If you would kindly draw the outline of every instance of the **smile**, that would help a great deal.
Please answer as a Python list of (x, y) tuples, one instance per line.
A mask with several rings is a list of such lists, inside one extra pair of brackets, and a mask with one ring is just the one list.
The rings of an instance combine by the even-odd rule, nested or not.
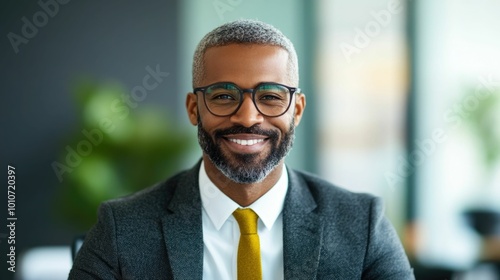
[(229, 138), (228, 140), (234, 143), (245, 146), (251, 146), (264, 141), (264, 139), (246, 139), (248, 140), (240, 139), (235, 139)]

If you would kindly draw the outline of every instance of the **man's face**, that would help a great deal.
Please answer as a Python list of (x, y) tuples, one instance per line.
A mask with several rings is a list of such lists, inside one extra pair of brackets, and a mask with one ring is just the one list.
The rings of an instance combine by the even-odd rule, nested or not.
[[(289, 109), (284, 115), (277, 117), (265, 117), (255, 107), (250, 94), (245, 94), (242, 105), (236, 113), (230, 116), (218, 117), (209, 112), (204, 103), (202, 93), (188, 95), (187, 104), (188, 113), (192, 123), (198, 126), (199, 143), (204, 153), (204, 159), (208, 158), (226, 177), (238, 183), (253, 183), (262, 181), (283, 159), (292, 147), (294, 135), (294, 128), (300, 121), (305, 104), (305, 97), (301, 94), (295, 96)], [(204, 58), (204, 77), (201, 84), (196, 86), (204, 86), (218, 82), (231, 82), (243, 89), (252, 88), (262, 82), (273, 82), (295, 87), (288, 79), (288, 53), (281, 48), (276, 46), (231, 44), (227, 46), (209, 48), (206, 52)]]

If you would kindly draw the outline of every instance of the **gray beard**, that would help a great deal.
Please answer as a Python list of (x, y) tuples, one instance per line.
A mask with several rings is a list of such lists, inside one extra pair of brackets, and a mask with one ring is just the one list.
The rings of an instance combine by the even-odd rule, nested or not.
[[(236, 126), (226, 129), (221, 129), (214, 131), (214, 138), (204, 129), (200, 119), (198, 119), (198, 138), (200, 146), (204, 152), (219, 171), (232, 181), (242, 184), (257, 183), (262, 181), (273, 171), (283, 158), (287, 156), (293, 145), (295, 136), (294, 131), (295, 127), (293, 117), (289, 130), (283, 136), (282, 141), (278, 143), (279, 133), (274, 130), (264, 130), (257, 125), (248, 128), (241, 126)], [(232, 154), (231, 158), (220, 149), (222, 139), (223, 135), (243, 133), (265, 135), (270, 143), (272, 147), (268, 156), (261, 160), (258, 159), (259, 154)]]

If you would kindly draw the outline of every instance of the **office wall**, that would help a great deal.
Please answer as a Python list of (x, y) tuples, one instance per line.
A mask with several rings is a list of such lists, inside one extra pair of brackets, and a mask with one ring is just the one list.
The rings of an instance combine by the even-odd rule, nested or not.
[[(4, 179), (6, 179), (8, 163), (16, 168), (16, 252), (18, 256), (32, 246), (69, 245), (77, 231), (57, 219), (59, 212), (53, 206), (56, 189), (65, 183), (59, 181), (51, 165), (69, 143), (68, 135), (85, 129), (76, 125), (79, 118), (74, 93), (75, 82), (82, 77), (87, 77), (99, 82), (116, 81), (129, 90), (142, 82), (147, 66), (154, 68), (160, 64), (160, 70), (171, 73), (160, 85), (150, 92), (142, 104), (154, 104), (162, 106), (175, 118), (185, 118), (184, 108), (178, 108), (179, 89), (177, 82), (179, 78), (177, 52), (178, 29), (177, 1), (171, 0), (165, 1), (155, 0), (145, 3), (137, 1), (41, 1), (2, 1), (0, 10), (1, 58), (1, 92), (0, 111), (1, 133), (0, 158)], [(12, 273), (6, 274), (7, 230), (5, 226), (7, 205), (7, 191), (5, 183), (0, 199), (2, 208), (1, 214), (0, 243), (1, 279), (10, 279)], [(23, 36), (24, 18), (35, 25), (36, 31), (26, 29)], [(38, 3), (54, 3), (49, 8), (51, 16)], [(16, 38), (14, 48), (8, 37), (10, 33), (17, 34)]]

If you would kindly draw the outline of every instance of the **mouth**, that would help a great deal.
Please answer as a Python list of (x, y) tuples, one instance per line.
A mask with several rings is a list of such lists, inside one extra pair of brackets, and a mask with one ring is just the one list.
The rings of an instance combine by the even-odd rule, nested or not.
[(251, 146), (264, 141), (264, 139), (248, 139), (250, 140), (240, 139), (239, 139), (230, 138), (226, 139), (234, 143), (245, 146)]
[(224, 141), (229, 148), (232, 152), (239, 153), (248, 154), (261, 152), (265, 147), (267, 143), (269, 138), (267, 136), (254, 134), (234, 134), (232, 135), (226, 135), (222, 137), (225, 141)]

